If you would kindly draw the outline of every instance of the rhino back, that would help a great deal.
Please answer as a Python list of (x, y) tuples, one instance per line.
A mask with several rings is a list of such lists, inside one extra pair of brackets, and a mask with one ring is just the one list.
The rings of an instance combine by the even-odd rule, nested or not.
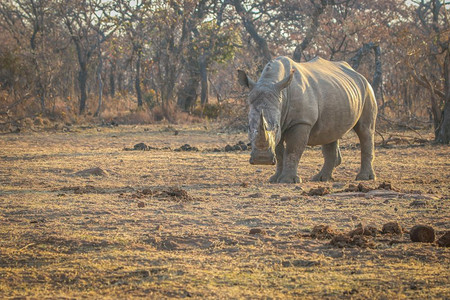
[(306, 63), (296, 63), (287, 57), (279, 58), (285, 65), (285, 69), (289, 69), (287, 64), (296, 71), (293, 81), (290, 86), (285, 92), (288, 102), (287, 113), (282, 128), (286, 129), (296, 124), (308, 124), (312, 126), (308, 144), (315, 145), (327, 144), (336, 140), (353, 128), (360, 117), (364, 106), (364, 102), (369, 91), (367, 80), (360, 74), (355, 71), (345, 62), (331, 62), (320, 58), (316, 58)]

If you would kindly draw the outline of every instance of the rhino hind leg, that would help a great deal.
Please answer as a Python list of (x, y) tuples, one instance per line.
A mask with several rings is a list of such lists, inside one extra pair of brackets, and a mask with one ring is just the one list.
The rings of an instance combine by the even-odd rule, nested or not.
[(359, 172), (355, 180), (375, 180), (376, 178), (375, 173), (373, 169), (374, 151), (374, 123), (366, 125), (358, 122), (354, 129), (358, 136), (360, 140), (361, 150), (361, 167)]
[(324, 164), (320, 172), (311, 179), (314, 181), (328, 181), (333, 180), (332, 175), (335, 167), (341, 164), (342, 159), (339, 147), (339, 143), (340, 142), (336, 141), (322, 146), (322, 151), (324, 158)]

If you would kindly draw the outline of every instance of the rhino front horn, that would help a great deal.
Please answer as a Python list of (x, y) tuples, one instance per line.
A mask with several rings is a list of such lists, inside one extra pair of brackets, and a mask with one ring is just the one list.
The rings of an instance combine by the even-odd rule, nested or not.
[(269, 146), (269, 137), (268, 135), (266, 121), (264, 117), (263, 111), (261, 110), (260, 120), (259, 129), (255, 140), (257, 148), (268, 148)]

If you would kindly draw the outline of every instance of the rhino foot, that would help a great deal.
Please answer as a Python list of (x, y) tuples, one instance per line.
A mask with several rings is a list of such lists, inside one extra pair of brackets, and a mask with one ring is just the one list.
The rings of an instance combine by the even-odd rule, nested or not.
[(324, 174), (321, 172), (319, 172), (319, 173), (312, 177), (312, 181), (332, 181), (334, 180), (332, 176), (330, 175), (332, 174)]
[(269, 178), (269, 183), (277, 183), (278, 181), (279, 176), (280, 178), (279, 174), (275, 173), (277, 174), (275, 174)]
[(357, 175), (356, 180), (375, 180), (376, 178), (375, 174), (372, 172), (361, 172)]
[(302, 181), (300, 177), (296, 175), (283, 175), (279, 177), (277, 181), (279, 183), (301, 183)]

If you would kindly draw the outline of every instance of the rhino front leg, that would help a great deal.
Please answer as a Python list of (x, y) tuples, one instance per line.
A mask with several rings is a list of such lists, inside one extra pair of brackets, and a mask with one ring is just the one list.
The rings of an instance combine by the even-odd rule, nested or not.
[(274, 175), (269, 178), (269, 182), (271, 183), (275, 183), (279, 180), (278, 179), (282, 173), (283, 167), (283, 158), (285, 149), (284, 144), (284, 142), (283, 137), (278, 144), (275, 149), (276, 159), (277, 159), (276, 172)]
[(298, 164), (301, 157), (304, 151), (308, 141), (311, 128), (312, 127), (308, 125), (300, 124), (293, 127), (286, 132), (285, 137), (286, 148), (284, 153), (283, 162), (283, 167), (282, 172), (277, 181), (277, 182), (282, 183), (301, 183), (301, 178), (297, 174)]
[(336, 166), (338, 166), (341, 162), (341, 154), (339, 148), (339, 143), (340, 142), (336, 141), (322, 146), (322, 151), (324, 158), (324, 164), (320, 172), (311, 179), (314, 181), (326, 181), (333, 180), (332, 174)]

